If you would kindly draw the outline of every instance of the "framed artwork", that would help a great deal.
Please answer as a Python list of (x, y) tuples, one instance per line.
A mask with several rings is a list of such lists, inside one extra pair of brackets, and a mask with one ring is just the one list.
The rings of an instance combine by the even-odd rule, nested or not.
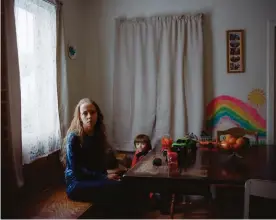
[(230, 73), (241, 73), (245, 72), (244, 55), (244, 30), (229, 30), (227, 31), (226, 32), (227, 52), (227, 72)]

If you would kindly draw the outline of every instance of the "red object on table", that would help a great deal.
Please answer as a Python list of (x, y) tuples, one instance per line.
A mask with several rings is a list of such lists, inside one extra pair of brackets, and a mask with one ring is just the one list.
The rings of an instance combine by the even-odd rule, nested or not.
[(167, 152), (167, 156), (168, 166), (171, 167), (176, 167), (177, 169), (178, 165), (178, 154), (175, 152), (169, 151)]
[(170, 151), (171, 147), (173, 143), (173, 142), (172, 138), (164, 136), (163, 138), (162, 136), (161, 143), (161, 147), (162, 145), (161, 149), (162, 153), (164, 151)]

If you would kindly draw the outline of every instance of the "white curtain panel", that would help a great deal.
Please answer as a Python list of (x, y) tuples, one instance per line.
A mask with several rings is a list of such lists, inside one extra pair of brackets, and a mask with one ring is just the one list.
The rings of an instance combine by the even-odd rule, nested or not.
[(55, 5), (45, 1), (37, 0), (15, 0), (15, 15), (19, 63), (20, 75), (21, 97), (22, 140), (23, 163), (29, 163), (41, 157), (47, 156), (49, 154), (60, 149), (60, 127), (58, 107), (57, 84), (57, 62), (56, 58), (57, 52), (56, 17), (57, 11)]
[(202, 128), (203, 122), (203, 39), (202, 14), (194, 15), (168, 16), (146, 18), (124, 19), (120, 18), (116, 20), (116, 41), (114, 69), (113, 99), (114, 103), (113, 109), (113, 134), (114, 146), (119, 150), (130, 151), (134, 151), (133, 141), (136, 135), (142, 133), (151, 136), (153, 146), (158, 144), (160, 139), (164, 135), (169, 135), (174, 139), (181, 137), (189, 131), (199, 135)]
[(64, 138), (69, 127), (70, 122), (69, 109), (69, 97), (68, 90), (69, 86), (68, 81), (68, 76), (66, 58), (66, 46), (64, 32), (64, 31), (63, 8), (61, 4), (57, 3), (57, 54), (56, 58), (57, 66), (57, 82), (58, 100), (59, 112), (60, 126), (61, 134), (62, 138)]

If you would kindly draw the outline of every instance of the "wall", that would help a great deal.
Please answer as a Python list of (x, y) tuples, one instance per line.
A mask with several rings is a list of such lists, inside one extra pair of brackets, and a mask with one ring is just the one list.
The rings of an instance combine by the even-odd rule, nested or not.
[[(276, 88), (276, 25), (275, 27), (275, 37), (274, 41), (275, 39), (274, 44), (274, 85)], [(276, 143), (276, 108), (274, 105), (274, 143)], [(276, 96), (274, 96), (274, 103), (276, 103)], [(275, 87), (274, 90), (275, 92)]]
[[(222, 95), (226, 95), (237, 98), (246, 103), (248, 94), (254, 88), (266, 89), (266, 24), (269, 19), (276, 20), (276, 1), (270, 0), (234, 0), (230, 1), (226, 0), (141, 0), (99, 0), (87, 2), (87, 12), (86, 17), (88, 25), (87, 33), (91, 37), (87, 39), (86, 46), (86, 73), (89, 80), (95, 87), (89, 91), (91, 95), (101, 106), (106, 117), (106, 121), (109, 127), (109, 131), (111, 130), (112, 106), (112, 85), (113, 63), (114, 53), (113, 49), (114, 43), (114, 18), (121, 16), (133, 17), (140, 16), (149, 16), (163, 14), (176, 14), (194, 12), (201, 12), (205, 13), (205, 68), (206, 82), (209, 86), (206, 95), (206, 104), (216, 97)], [(226, 29), (245, 29), (246, 38), (245, 47), (246, 72), (241, 74), (227, 74), (226, 59)], [(265, 109), (260, 109), (260, 116), (266, 120)]]
[(64, 32), (65, 36), (65, 41), (66, 45), (71, 44), (76, 47), (77, 51), (77, 59), (71, 60), (67, 55), (67, 69), (68, 73), (69, 95), (69, 111), (70, 117), (73, 116), (74, 107), (81, 98), (87, 96), (87, 91), (86, 87), (87, 83), (85, 67), (86, 57), (86, 33), (87, 29), (86, 22), (84, 14), (86, 14), (86, 8), (85, 1), (80, 2), (76, 0), (64, 0), (63, 3)]

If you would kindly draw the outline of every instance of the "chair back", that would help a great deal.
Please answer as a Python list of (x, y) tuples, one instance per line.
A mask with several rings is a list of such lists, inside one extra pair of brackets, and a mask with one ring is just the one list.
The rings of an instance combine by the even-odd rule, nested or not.
[(244, 201), (244, 218), (247, 219), (249, 218), (250, 209), (249, 211), (250, 205), (250, 196), (254, 196), (261, 197), (263, 198), (276, 200), (276, 182), (274, 181), (267, 180), (253, 179), (248, 179), (245, 184)]

